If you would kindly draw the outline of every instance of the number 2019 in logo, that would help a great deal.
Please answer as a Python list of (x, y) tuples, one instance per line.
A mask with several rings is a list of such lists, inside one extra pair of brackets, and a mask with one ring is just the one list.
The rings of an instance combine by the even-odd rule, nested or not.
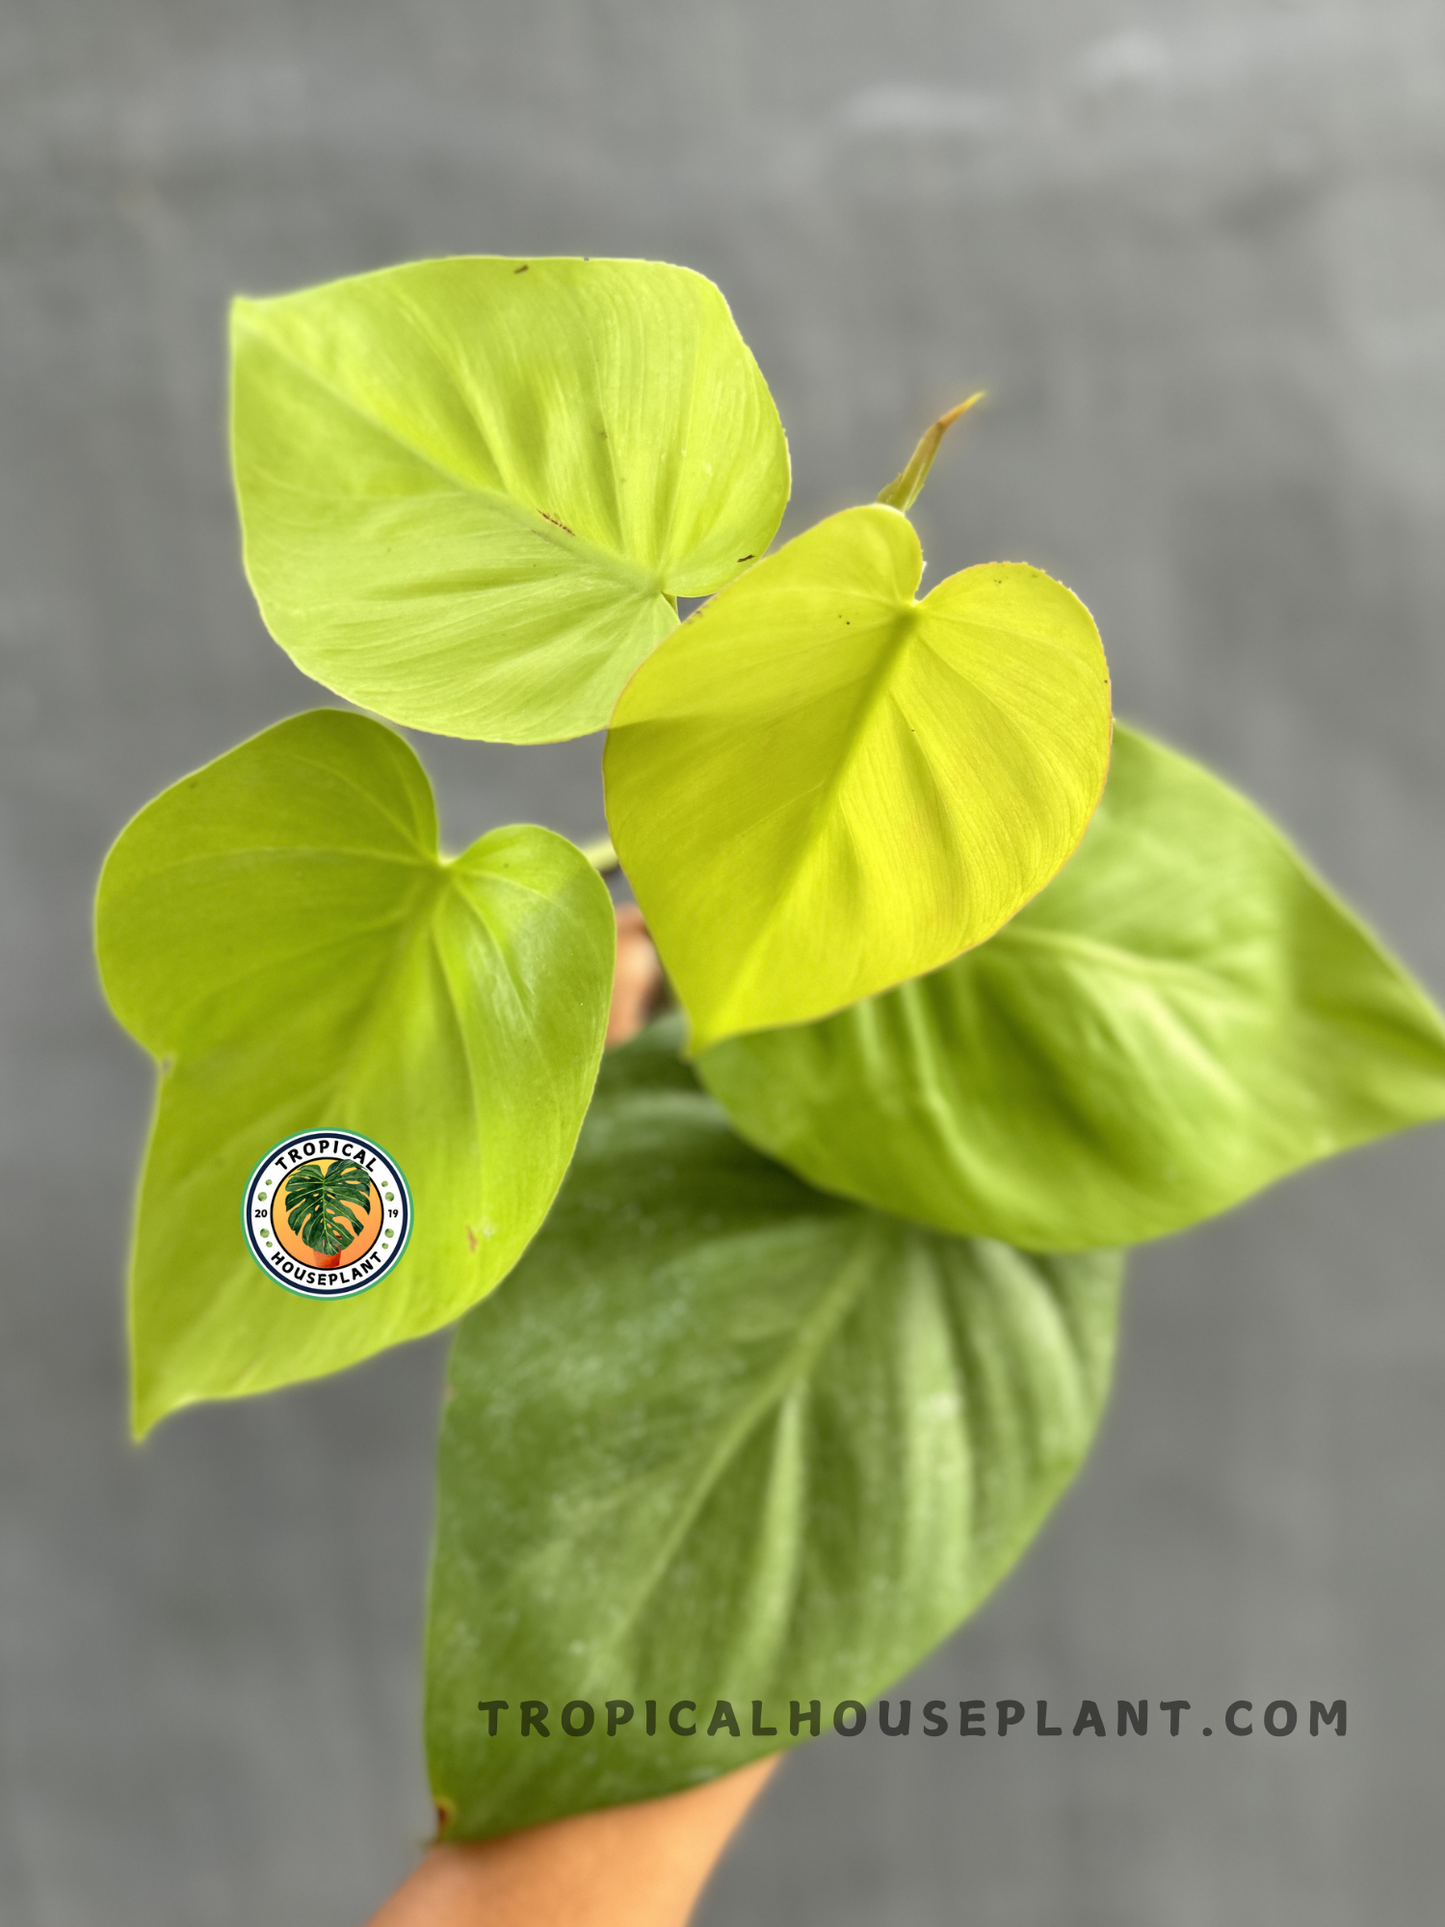
[(357, 1132), (315, 1130), (293, 1135), (272, 1148), (256, 1166), (245, 1190), (242, 1215), (247, 1245), (263, 1271), (284, 1289), (305, 1297), (329, 1299), (353, 1296), (378, 1284), (399, 1262), (411, 1232), (411, 1196), (399, 1168), (382, 1148)]

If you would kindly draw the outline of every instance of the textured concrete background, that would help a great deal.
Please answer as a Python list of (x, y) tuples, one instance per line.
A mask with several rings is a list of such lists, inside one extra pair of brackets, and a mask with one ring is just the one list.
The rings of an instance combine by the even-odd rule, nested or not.
[[(1002, 554), (1054, 569), (1092, 604), (1111, 652), (1122, 710), (1209, 757), (1269, 805), (1435, 988), (1445, 990), (1442, 602), (1445, 558), (1445, 15), (1424, 0), (1278, 5), (1212, 0), (893, 0), (888, 8), (742, 0), (408, 0), (7, 0), (0, 17), (0, 1072), (4, 1286), (0, 1301), (0, 1915), (9, 1927), (238, 1927), (258, 1920), (349, 1927), (403, 1874), (426, 1827), (417, 1658), (439, 1349), (427, 1344), (304, 1392), (182, 1416), (136, 1454), (122, 1435), (121, 1245), (151, 1076), (99, 1004), (86, 947), (90, 884), (111, 835), (163, 783), (318, 695), (264, 637), (240, 573), (222, 435), (224, 301), (450, 250), (637, 254), (688, 262), (719, 280), (775, 389), (795, 451), (795, 526), (878, 489), (936, 407), (981, 384), (995, 397), (943, 457), (920, 516), (934, 572)], [(1433, 1922), (1445, 1876), (1438, 1789), (1445, 1778), (1445, 1312), (1439, 1289), (1442, 1138), (1425, 1132), (1352, 1158), (1135, 1261), (1119, 1387), (1100, 1450), (1022, 1571), (914, 1683), (918, 1694), (1038, 1697), (1349, 1698), (1349, 1738), (826, 1742), (789, 1764), (716, 1882), (704, 1921), (1162, 1927)], [(524, 816), (582, 835), (600, 828), (595, 743), (523, 751), (426, 742), (454, 839)]]

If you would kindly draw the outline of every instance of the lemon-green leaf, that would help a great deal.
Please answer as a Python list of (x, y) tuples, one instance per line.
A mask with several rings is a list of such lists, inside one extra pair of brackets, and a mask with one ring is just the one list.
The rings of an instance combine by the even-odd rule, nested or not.
[(249, 576), (270, 631), (304, 671), (340, 694), (399, 722), (451, 735), (528, 743), (570, 737), (604, 727), (622, 685), (677, 619), (670, 597), (710, 594), (769, 546), (788, 496), (788, 461), (782, 429), (764, 381), (717, 288), (691, 270), (650, 262), (463, 258), (409, 264), (271, 299), (238, 299), (232, 311), (234, 465)]
[(613, 842), (692, 1022), (694, 1049), (731, 1034), (815, 1017), (930, 969), (987, 938), (1056, 872), (1078, 842), (1105, 782), (1110, 732), (1109, 677), (1089, 612), (1069, 591), (1028, 565), (992, 564), (961, 571), (916, 601), (923, 563), (913, 526), (895, 508), (875, 505), (843, 511), (787, 544), (694, 614), (636, 674), (619, 701), (603, 757)]
[[(495, 830), (450, 863), (439, 859), (431, 788), (410, 748), (382, 724), (340, 711), (315, 711), (273, 727), (159, 795), (122, 833), (101, 875), (96, 939), (104, 987), (119, 1020), (160, 1062), (158, 1102), (139, 1196), (131, 1276), (133, 1407), (138, 1432), (189, 1401), (250, 1393), (337, 1369), (453, 1320), (506, 1274), (543, 1218), (566, 1168), (592, 1090), (605, 1027), (615, 940), (609, 898), (600, 878), (566, 840), (531, 826)], [(241, 1231), (241, 1203), (253, 1167), (288, 1134), (332, 1129), (364, 1133), (401, 1167), (412, 1195), (412, 1236), (402, 1258), (372, 1291), (328, 1303), (281, 1290), (252, 1260)]]
[(955, 1232), (994, 1235), (1028, 1247), (1070, 1249), (1151, 1239), (1222, 1211), (1296, 1168), (1383, 1134), (1445, 1115), (1445, 1025), (1427, 997), (1249, 801), (1197, 764), (1132, 730), (1119, 728), (1106, 795), (1078, 853), (1049, 888), (990, 943), (937, 972), (820, 1023), (731, 1041), (700, 1059), (701, 1075), (744, 1134), (822, 1186)]
[[(510, 1281), (462, 1322), (453, 1351), (442, 1437), (427, 1662), (427, 1739), (433, 1791), (451, 1837), (481, 1837), (577, 1811), (667, 1793), (794, 1743), (789, 1701), (818, 1702), (825, 1732), (840, 1700), (869, 1701), (946, 1636), (1010, 1568), (1083, 1458), (1100, 1416), (1111, 1369), (1121, 1265), (1114, 1254), (1031, 1258), (999, 1244), (954, 1239), (821, 1195), (743, 1144), (669, 1047), (664, 1029), (606, 1060), (575, 1164), (544, 1229)], [(521, 1733), (523, 1700), (545, 1704), (546, 1735)]]

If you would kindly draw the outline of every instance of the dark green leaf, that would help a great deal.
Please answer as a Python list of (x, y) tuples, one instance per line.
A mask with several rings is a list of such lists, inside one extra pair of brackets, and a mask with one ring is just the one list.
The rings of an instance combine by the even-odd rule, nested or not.
[[(869, 1699), (940, 1641), (1007, 1572), (1078, 1465), (1096, 1427), (1110, 1374), (1120, 1269), (1117, 1257), (1029, 1258), (998, 1244), (959, 1241), (820, 1195), (744, 1145), (672, 1052), (677, 1034), (656, 1030), (606, 1061), (575, 1164), (545, 1228), (506, 1287), (463, 1321), (453, 1352), (442, 1446), (428, 1653), (428, 1741), (433, 1787), (457, 1837), (486, 1836), (569, 1812), (646, 1797), (703, 1780), (789, 1742), (788, 1701)], [(590, 1736), (564, 1737), (557, 1715), (574, 1698), (598, 1709)], [(552, 1738), (519, 1737), (521, 1699), (548, 1703)], [(686, 1698), (700, 1707), (697, 1737), (669, 1733), (667, 1709)], [(704, 1730), (722, 1698), (739, 1712), (742, 1737)], [(607, 1738), (605, 1699), (633, 1702), (636, 1719)], [(477, 1702), (509, 1700), (495, 1740)], [(754, 1698), (779, 1736), (751, 1736)], [(645, 1734), (646, 1700), (659, 1704), (658, 1733)]]

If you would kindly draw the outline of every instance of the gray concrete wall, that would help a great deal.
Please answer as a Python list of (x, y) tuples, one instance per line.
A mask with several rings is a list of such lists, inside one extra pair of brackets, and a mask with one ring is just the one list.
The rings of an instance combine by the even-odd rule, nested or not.
[[(262, 633), (239, 570), (222, 430), (224, 301), (411, 257), (458, 250), (638, 254), (689, 262), (721, 282), (776, 391), (796, 458), (795, 526), (878, 489), (936, 407), (981, 384), (994, 399), (942, 459), (920, 517), (935, 571), (1002, 554), (1057, 571), (1094, 607), (1114, 661), (1120, 709), (1209, 757), (1268, 804), (1436, 989), (1445, 991), (1445, 660), (1445, 15), (1424, 0), (1160, 0), (893, 0), (889, 7), (730, 0), (409, 1), (8, 0), (0, 16), (0, 1233), (0, 1778), (0, 1916), (15, 1927), (355, 1924), (405, 1870), (426, 1827), (417, 1659), (439, 1348), (424, 1344), (326, 1385), (174, 1420), (139, 1454), (123, 1438), (122, 1230), (151, 1076), (99, 1004), (86, 944), (92, 876), (121, 821), (174, 776), (317, 696)], [(1445, 1772), (1445, 1331), (1441, 1136), (1425, 1132), (1326, 1169), (1135, 1262), (1117, 1396), (1096, 1457), (1021, 1571), (913, 1683), (944, 1696), (1349, 1698), (1348, 1739), (826, 1743), (791, 1761), (724, 1868), (704, 1921), (1133, 1927), (1434, 1921), (1445, 1872), (1438, 1803)], [(454, 837), (527, 816), (580, 835), (601, 827), (595, 742), (531, 752), (426, 742)]]

